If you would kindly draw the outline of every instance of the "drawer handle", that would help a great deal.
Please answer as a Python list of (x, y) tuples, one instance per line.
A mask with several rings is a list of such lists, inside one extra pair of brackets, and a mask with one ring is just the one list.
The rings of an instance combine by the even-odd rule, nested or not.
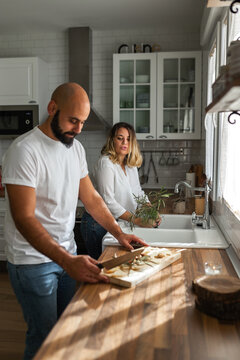
[(155, 137), (151, 135), (147, 135), (149, 136), (146, 136), (146, 138), (153, 138)]
[(159, 138), (167, 138), (167, 136), (165, 135), (160, 135)]

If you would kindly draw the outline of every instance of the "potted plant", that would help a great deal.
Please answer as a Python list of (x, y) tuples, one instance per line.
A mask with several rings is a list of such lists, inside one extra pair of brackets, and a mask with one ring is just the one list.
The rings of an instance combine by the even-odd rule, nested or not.
[[(154, 223), (159, 217), (159, 212), (162, 207), (165, 207), (165, 200), (174, 194), (172, 193), (167, 193), (167, 190), (163, 187), (161, 187), (161, 189), (157, 191), (153, 191), (149, 192), (148, 197), (147, 195), (141, 196), (137, 196), (133, 195), (137, 203), (137, 207), (135, 213), (133, 213), (129, 222), (131, 230), (135, 227), (134, 220), (136, 218), (141, 218), (142, 224), (146, 224), (152, 221)], [(150, 198), (150, 203), (149, 201)]]

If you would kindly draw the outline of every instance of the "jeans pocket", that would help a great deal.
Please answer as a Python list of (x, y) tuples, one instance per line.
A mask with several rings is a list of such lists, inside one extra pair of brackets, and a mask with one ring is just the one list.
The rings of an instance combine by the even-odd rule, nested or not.
[(58, 276), (56, 272), (50, 267), (55, 264), (49, 263), (51, 264), (47, 264), (33, 265), (25, 265), (17, 268), (18, 277), (22, 287), (25, 293), (31, 293), (38, 296), (46, 296), (50, 295), (57, 290)]

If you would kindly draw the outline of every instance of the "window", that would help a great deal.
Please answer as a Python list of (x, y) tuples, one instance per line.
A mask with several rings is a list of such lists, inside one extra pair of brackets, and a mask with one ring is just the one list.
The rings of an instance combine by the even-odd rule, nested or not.
[[(230, 113), (221, 113), (219, 116), (219, 150), (218, 173), (219, 178), (217, 194), (218, 198), (222, 199), (240, 221), (240, 188), (239, 184), (240, 176), (240, 163), (239, 159), (240, 149), (240, 117), (236, 115), (235, 119), (236, 123), (233, 125), (228, 122), (228, 117)], [(230, 13), (229, 20), (229, 27), (228, 44), (240, 37), (240, 17)], [(226, 29), (222, 28), (221, 56), (225, 53), (224, 47), (226, 43)], [(223, 64), (223, 57), (221, 57), (221, 64)], [(234, 116), (232, 116), (230, 121), (234, 120)]]
[(236, 123), (232, 125), (227, 120), (225, 113), (222, 117), (220, 128), (221, 145), (220, 150), (220, 182), (219, 195), (225, 200), (226, 204), (240, 220), (240, 188), (239, 184), (240, 174), (240, 164), (239, 160), (240, 148), (240, 122), (239, 116), (237, 116)]

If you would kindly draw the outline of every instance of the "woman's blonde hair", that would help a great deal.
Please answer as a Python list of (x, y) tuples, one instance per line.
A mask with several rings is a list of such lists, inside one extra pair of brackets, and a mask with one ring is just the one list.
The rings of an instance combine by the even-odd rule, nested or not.
[(101, 154), (109, 157), (110, 160), (114, 163), (119, 163), (118, 155), (115, 150), (114, 145), (114, 137), (116, 136), (117, 132), (120, 128), (124, 128), (128, 130), (130, 139), (129, 144), (129, 153), (126, 155), (125, 160), (125, 164), (130, 167), (140, 167), (142, 163), (142, 158), (136, 136), (134, 128), (129, 124), (124, 122), (119, 122), (114, 125), (110, 131), (106, 144), (102, 147)]

